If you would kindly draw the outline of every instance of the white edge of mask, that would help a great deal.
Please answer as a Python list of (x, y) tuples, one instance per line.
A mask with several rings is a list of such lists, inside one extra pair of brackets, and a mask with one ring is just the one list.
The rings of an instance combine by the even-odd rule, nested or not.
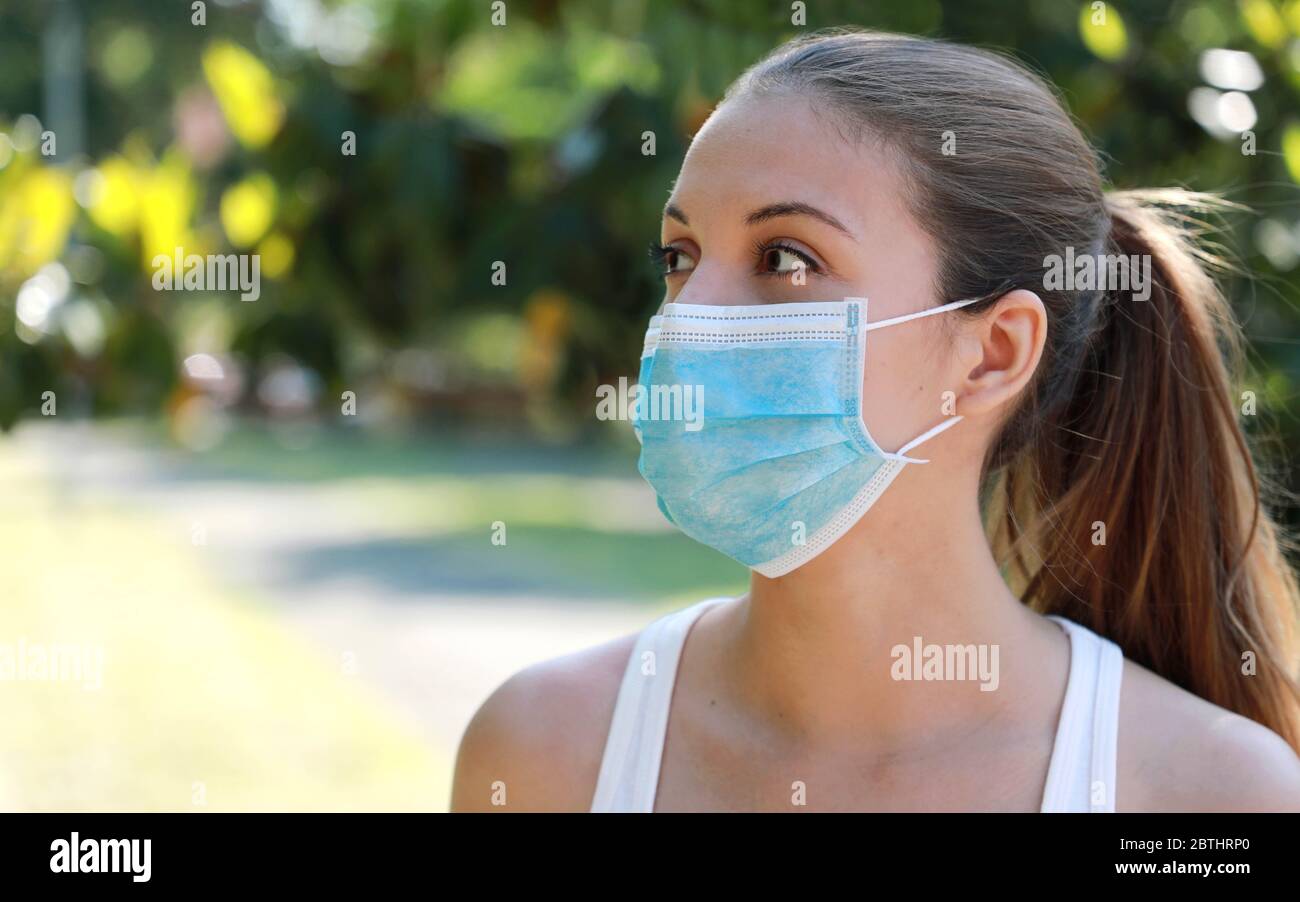
[(781, 556), (763, 564), (751, 567), (756, 572), (765, 577), (772, 578), (783, 576), (813, 559), (835, 543), (857, 523), (906, 465), (902, 460), (887, 459), (846, 506), (827, 524), (814, 533), (804, 545), (796, 546)]

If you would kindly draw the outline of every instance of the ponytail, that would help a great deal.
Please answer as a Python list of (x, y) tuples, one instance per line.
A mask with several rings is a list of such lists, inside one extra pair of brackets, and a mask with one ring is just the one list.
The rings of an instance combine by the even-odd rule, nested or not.
[(1262, 505), (1250, 447), (1237, 418), (1242, 341), (1228, 305), (1202, 264), (1212, 260), (1195, 246), (1194, 221), (1173, 211), (1221, 206), (1214, 198), (1177, 191), (1108, 193), (1104, 204), (1110, 219), (1107, 253), (1150, 265), (1150, 287), (1106, 290), (1069, 397), (1042, 425), (1042, 440), (1026, 443), (995, 475), (991, 509), (993, 547), (1007, 562), (1022, 599), (1041, 613), (1059, 613), (1117, 641), (1129, 658), (1215, 704), (1272, 728), (1300, 751), (1300, 686), (1296, 683), (1298, 587), (1280, 549), (1278, 528)]

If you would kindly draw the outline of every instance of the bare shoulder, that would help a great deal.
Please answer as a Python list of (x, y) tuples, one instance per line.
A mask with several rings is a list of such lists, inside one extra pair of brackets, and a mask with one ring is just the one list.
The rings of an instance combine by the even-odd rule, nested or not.
[(1120, 811), (1300, 811), (1300, 758), (1280, 735), (1260, 724), (1204, 700), (1126, 658), (1122, 678), (1117, 799)]
[(617, 694), (637, 634), (629, 634), (599, 645), (532, 665), (512, 675), (482, 703), (463, 734), (457, 756), (451, 803), (451, 811), (586, 811), (590, 806)]

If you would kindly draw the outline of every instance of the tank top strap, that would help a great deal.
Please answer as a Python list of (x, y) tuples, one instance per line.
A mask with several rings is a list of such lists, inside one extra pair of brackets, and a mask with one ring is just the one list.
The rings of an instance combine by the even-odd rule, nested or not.
[(591, 808), (591, 812), (652, 812), (653, 808), (674, 687), (682, 650), (689, 630), (705, 610), (730, 598), (708, 598), (683, 609), (665, 614), (651, 623), (638, 634), (622, 678), (604, 750)]
[(1115, 812), (1117, 745), (1123, 653), (1116, 643), (1071, 620), (1058, 615), (1047, 615), (1068, 634), (1071, 650), (1069, 672), (1041, 806), (1043, 812)]

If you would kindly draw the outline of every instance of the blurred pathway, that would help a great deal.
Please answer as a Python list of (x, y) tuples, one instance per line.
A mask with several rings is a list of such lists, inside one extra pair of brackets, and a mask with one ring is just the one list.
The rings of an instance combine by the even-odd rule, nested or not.
[[(452, 755), (472, 712), (503, 679), (528, 664), (583, 648), (640, 628), (653, 617), (656, 607), (616, 600), (554, 598), (515, 588), (491, 590), (491, 575), (479, 567), (440, 581), (437, 570), (396, 578), (387, 568), (410, 567), (411, 548), (428, 557), (417, 530), (383, 510), (364, 510), (343, 486), (331, 481), (294, 483), (200, 476), (173, 456), (94, 424), (22, 425), (9, 441), (22, 453), (42, 462), (64, 506), (111, 503), (151, 516), (168, 533), (207, 557), (220, 582), (267, 604), (336, 659), (343, 673), (372, 683), (410, 715), (427, 737)], [(630, 485), (631, 500), (620, 507), (651, 520), (652, 504)], [(367, 560), (331, 566), (357, 548), (369, 549)], [(148, 549), (141, 549), (140, 566), (148, 567)]]

